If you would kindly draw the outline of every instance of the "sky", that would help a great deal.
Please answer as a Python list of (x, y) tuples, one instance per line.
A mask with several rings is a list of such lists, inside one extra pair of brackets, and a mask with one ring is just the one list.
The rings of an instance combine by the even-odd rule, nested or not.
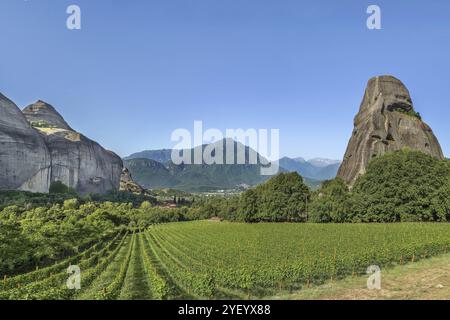
[[(341, 0), (117, 0), (0, 0), (0, 92), (11, 99), (21, 108), (40, 99), (52, 104), (72, 127), (122, 156), (146, 149), (172, 148), (175, 144), (171, 139), (171, 133), (180, 127), (193, 131), (194, 121), (201, 120), (205, 128), (232, 129), (280, 129), (280, 152), (282, 156), (311, 158), (318, 157), (342, 159), (353, 128), (353, 119), (359, 108), (367, 81), (373, 76), (391, 74), (403, 81), (410, 91), (416, 108), (438, 137), (446, 156), (450, 156), (450, 131), (448, 127), (450, 116), (450, 0), (417, 1), (407, 0), (385, 1)], [(67, 7), (73, 3), (81, 8), (81, 30), (70, 30), (66, 28)], [(366, 25), (367, 9), (373, 3), (381, 8), (381, 30), (369, 30)]]

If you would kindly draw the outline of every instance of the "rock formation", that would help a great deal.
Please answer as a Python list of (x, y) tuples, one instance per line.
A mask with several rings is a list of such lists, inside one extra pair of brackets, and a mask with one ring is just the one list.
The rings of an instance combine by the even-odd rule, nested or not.
[(440, 159), (444, 158), (440, 144), (429, 126), (422, 121), (420, 115), (415, 112), (409, 92), (401, 81), (391, 76), (379, 76), (369, 80), (359, 112), (354, 121), (354, 129), (342, 164), (338, 173), (348, 184), (352, 185), (360, 174), (364, 174), (369, 161), (373, 158), (387, 152), (399, 150), (406, 147), (424, 152)]
[(51, 155), (51, 181), (60, 181), (74, 189), (81, 194), (98, 193), (104, 193), (110, 190), (118, 190), (120, 185), (120, 178), (123, 166), (122, 161), (116, 154), (103, 148), (97, 143), (70, 128), (61, 115), (50, 105), (42, 101), (39, 101), (34, 104), (30, 105), (23, 110), (23, 113), (32, 126), (41, 133), (44, 138)]
[(35, 130), (31, 127), (18, 107), (11, 101), (0, 93), (0, 189), (18, 189), (26, 191), (47, 192), (49, 189), (51, 173), (51, 160), (49, 151), (42, 136)]
[(136, 194), (143, 194), (145, 193), (145, 189), (134, 181), (131, 175), (131, 174), (127, 168), (123, 168), (123, 169), (120, 181), (120, 191), (124, 191)]
[(110, 190), (118, 190), (123, 166), (122, 161), (116, 154), (103, 148), (98, 144), (72, 129), (58, 112), (50, 105), (41, 100), (25, 108), (22, 113), (15, 104), (0, 94), (0, 190), (12, 189), (25, 190), (35, 192), (48, 192), (51, 182), (60, 181), (82, 194), (95, 193), (104, 193)]

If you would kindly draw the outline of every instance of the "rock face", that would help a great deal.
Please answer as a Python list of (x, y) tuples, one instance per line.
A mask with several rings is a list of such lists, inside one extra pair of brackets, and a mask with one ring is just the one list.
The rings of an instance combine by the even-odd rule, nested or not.
[(338, 173), (348, 184), (352, 185), (359, 175), (363, 175), (370, 160), (387, 152), (399, 150), (406, 147), (426, 153), (440, 159), (445, 159), (439, 143), (429, 126), (422, 121), (419, 114), (415, 112), (409, 92), (401, 81), (391, 76), (379, 76), (369, 80), (359, 112), (354, 121), (354, 129), (342, 164)]
[(75, 131), (66, 123), (61, 115), (50, 105), (42, 101), (39, 101), (34, 104), (30, 105), (23, 110), (23, 113), (29, 122), (43, 137), (50, 153), (51, 157), (51, 182), (56, 181), (60, 181), (74, 189), (81, 194), (98, 193), (104, 193), (110, 190), (118, 190), (120, 185), (120, 178), (123, 166), (122, 161), (117, 155), (110, 151), (106, 150), (97, 143)]
[(26, 191), (43, 192), (47, 192), (50, 184), (51, 170), (51, 159), (49, 151), (42, 136), (35, 130), (31, 127), (18, 107), (11, 101), (0, 93), (0, 189), (18, 189)]
[(21, 112), (15, 104), (0, 94), (0, 190), (8, 190), (15, 189), (36, 192), (48, 192), (51, 182), (60, 181), (82, 194), (95, 193), (104, 193), (110, 190), (118, 190), (123, 166), (122, 161), (117, 155), (104, 149), (98, 144), (72, 129), (52, 106), (42, 101), (37, 102), (27, 107)]
[(120, 191), (124, 191), (129, 192), (136, 194), (143, 194), (145, 193), (145, 189), (135, 182), (132, 178), (131, 174), (127, 168), (123, 168), (123, 169), (120, 181)]

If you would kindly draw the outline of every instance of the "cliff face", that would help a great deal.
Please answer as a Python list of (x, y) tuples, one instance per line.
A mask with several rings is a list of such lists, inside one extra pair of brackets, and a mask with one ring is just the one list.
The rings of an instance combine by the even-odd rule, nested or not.
[(358, 176), (364, 174), (369, 161), (373, 158), (387, 152), (399, 150), (406, 147), (424, 152), (440, 159), (444, 158), (440, 144), (429, 126), (422, 121), (420, 117), (414, 110), (413, 104), (408, 90), (401, 81), (391, 76), (380, 76), (369, 80), (359, 112), (356, 116), (354, 122), (354, 130), (338, 174), (350, 185), (354, 183)]
[(143, 194), (145, 193), (145, 189), (135, 182), (132, 177), (131, 174), (127, 168), (123, 168), (123, 169), (120, 181), (120, 191), (124, 191), (136, 194)]
[(23, 113), (27, 119), (43, 137), (51, 155), (51, 181), (60, 181), (82, 194), (95, 193), (104, 193), (110, 190), (118, 190), (120, 185), (120, 178), (122, 171), (123, 164), (121, 159), (111, 151), (107, 151), (97, 143), (70, 128), (61, 115), (50, 105), (41, 101), (24, 108)]
[(50, 105), (41, 100), (25, 108), (22, 113), (16, 105), (0, 94), (0, 189), (15, 189), (36, 192), (48, 192), (51, 182), (60, 181), (76, 190), (81, 194), (96, 193), (104, 193), (110, 190), (118, 190), (120, 186), (120, 178), (123, 166), (121, 158), (111, 152), (106, 150), (98, 144), (72, 129), (58, 112)]
[(18, 107), (11, 101), (0, 93), (0, 189), (18, 189), (26, 191), (47, 192), (50, 184), (51, 166), (51, 160), (49, 151), (42, 136), (30, 126)]

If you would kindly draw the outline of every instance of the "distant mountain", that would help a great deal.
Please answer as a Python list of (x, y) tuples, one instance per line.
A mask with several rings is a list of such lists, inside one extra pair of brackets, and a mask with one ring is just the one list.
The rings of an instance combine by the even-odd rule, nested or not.
[(308, 160), (308, 163), (312, 164), (314, 166), (323, 168), (334, 165), (340, 165), (341, 161), (340, 160), (336, 160), (321, 158), (316, 158)]
[[(201, 192), (226, 189), (233, 189), (242, 186), (253, 186), (264, 182), (272, 176), (261, 176), (261, 167), (269, 162), (252, 149), (238, 142), (230, 140), (222, 140), (214, 144), (223, 143), (225, 160), (227, 141), (234, 147), (235, 161), (236, 163), (238, 147), (245, 151), (245, 164), (216, 164), (210, 165), (204, 164), (183, 164), (177, 165), (172, 162), (171, 157), (172, 150), (168, 149), (158, 150), (148, 150), (132, 154), (124, 159), (124, 165), (131, 173), (134, 180), (145, 188), (152, 189), (171, 188), (191, 192)], [(338, 170), (330, 166), (319, 168), (301, 158), (293, 159), (283, 158), (289, 160), (280, 165), (280, 172), (297, 171), (303, 176), (307, 185), (313, 189), (317, 189), (322, 181), (333, 175)], [(201, 148), (202, 153), (207, 147), (211, 148), (211, 145), (203, 145), (192, 149), (181, 151), (186, 152), (193, 157), (195, 151)], [(258, 160), (257, 165), (249, 162), (250, 156)], [(297, 170), (299, 166), (307, 167), (309, 170)], [(303, 171), (311, 174), (309, 176), (302, 174)], [(332, 173), (327, 172), (332, 169)], [(318, 170), (322, 174), (317, 174)]]
[[(234, 148), (234, 160), (237, 162), (238, 149), (244, 150), (245, 160), (242, 164), (216, 164), (210, 165), (204, 164), (187, 164), (183, 163), (178, 165), (174, 164), (171, 159), (171, 154), (172, 150), (167, 150), (145, 151), (131, 155), (124, 160), (124, 164), (131, 173), (135, 181), (144, 187), (150, 189), (169, 188), (192, 192), (197, 192), (227, 189), (233, 189), (243, 185), (253, 186), (262, 183), (271, 177), (261, 175), (261, 167), (268, 162), (252, 149), (232, 140), (231, 144)], [(193, 149), (181, 151), (193, 156), (198, 148), (202, 152), (212, 145), (203, 145)], [(227, 144), (222, 140), (214, 144), (223, 143), (224, 157), (225, 162), (226, 156)], [(257, 164), (250, 163), (249, 159), (252, 157), (257, 160)], [(141, 155), (144, 158), (134, 158)]]
[(172, 150), (170, 149), (163, 149), (159, 150), (147, 150), (140, 152), (134, 153), (129, 156), (124, 158), (124, 160), (139, 159), (149, 159), (162, 163), (166, 163), (170, 161), (171, 160), (171, 156)]
[(293, 159), (291, 158), (285, 157), (279, 160), (280, 167), (292, 172), (297, 172), (305, 178), (321, 181), (333, 179), (336, 177), (341, 162), (337, 160), (333, 160), (327, 159), (317, 158), (306, 161), (306, 160), (302, 158), (297, 158)]

